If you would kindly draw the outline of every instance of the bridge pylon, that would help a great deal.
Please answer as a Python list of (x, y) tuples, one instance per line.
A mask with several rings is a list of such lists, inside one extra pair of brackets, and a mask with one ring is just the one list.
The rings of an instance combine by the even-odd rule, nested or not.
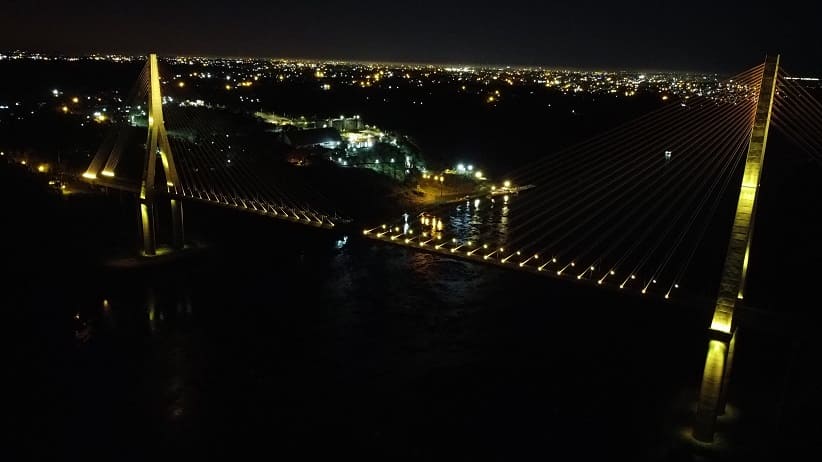
[[(159, 188), (170, 194), (176, 192), (176, 187), (179, 183), (175, 162), (168, 138), (164, 122), (157, 56), (150, 53), (148, 62), (149, 72), (148, 109), (148, 131), (146, 145), (146, 153), (139, 198), (141, 229), (144, 254), (149, 255), (156, 255), (156, 238), (155, 209), (156, 196), (158, 189), (156, 182), (157, 158), (161, 162), (167, 183)], [(172, 197), (171, 202), (172, 236), (172, 246), (176, 249), (181, 249), (184, 244), (183, 213), (182, 203), (179, 199)]]
[(705, 442), (713, 442), (717, 417), (724, 414), (737, 332), (733, 317), (733, 312), (737, 304), (743, 300), (752, 239), (757, 198), (771, 118), (780, 60), (779, 55), (766, 56), (761, 83), (736, 210), (723, 269), (714, 313), (709, 331), (710, 335), (707, 355), (700, 388), (693, 434), (695, 439)]
[[(143, 251), (149, 257), (157, 254), (157, 236), (156, 207), (158, 192), (170, 198), (170, 204), (172, 231), (172, 246), (175, 250), (184, 248), (183, 206), (178, 194), (179, 179), (173, 153), (169, 143), (164, 121), (157, 55), (150, 54), (142, 75), (148, 84), (141, 94), (147, 95), (147, 123), (148, 127), (141, 181), (138, 199), (138, 215)], [(83, 176), (88, 181), (103, 185), (109, 185), (116, 182), (115, 173), (123, 149), (108, 149), (104, 145), (96, 154)], [(165, 184), (157, 185), (157, 161), (159, 157), (164, 172)], [(99, 179), (98, 174), (107, 178)]]

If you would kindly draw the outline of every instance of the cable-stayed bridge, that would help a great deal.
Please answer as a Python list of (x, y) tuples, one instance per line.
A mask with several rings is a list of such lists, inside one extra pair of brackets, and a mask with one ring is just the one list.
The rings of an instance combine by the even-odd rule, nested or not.
[[(156, 55), (151, 54), (124, 104), (133, 115), (113, 127), (93, 158), (92, 162), (82, 176), (87, 181), (98, 185), (139, 194), (140, 208), (139, 213), (144, 254), (150, 256), (157, 253), (157, 201), (161, 198), (170, 200), (172, 232), (172, 248), (181, 249), (185, 241), (182, 200), (194, 200), (320, 228), (333, 228), (337, 223), (348, 221), (326, 207), (328, 202), (318, 193), (296, 182), (260, 174), (236, 146), (232, 146), (231, 134), (208, 118), (209, 109), (180, 105), (163, 105), (173, 100), (161, 93), (160, 66)], [(136, 143), (134, 137), (146, 136), (144, 144)], [(143, 147), (134, 153), (134, 145)]]
[(362, 230), (365, 237), (454, 257), (552, 277), (573, 280), (649, 296), (674, 297), (687, 279), (704, 237), (714, 223), (723, 203), (732, 199), (736, 204), (717, 294), (693, 437), (705, 441), (713, 440), (717, 416), (724, 413), (737, 329), (733, 316), (734, 309), (744, 301), (758, 195), (769, 131), (772, 125), (815, 161), (822, 162), (822, 105), (781, 67), (779, 56), (768, 56), (764, 63), (724, 80), (715, 92), (673, 100), (654, 112), (508, 173), (506, 182), (487, 193)]
[(506, 181), (486, 194), (433, 208), (413, 217), (366, 228), (363, 232), (367, 237), (515, 269), (665, 297), (674, 297), (711, 217), (744, 164), (751, 134), (764, 64), (721, 82), (716, 94), (673, 101), (658, 110), (560, 152), (547, 155), (504, 176)]
[[(508, 173), (505, 182), (484, 196), (468, 197), (362, 230), (366, 238), (444, 255), (624, 291), (634, 291), (645, 296), (675, 297), (682, 286), (690, 283), (689, 274), (705, 236), (728, 200), (736, 204), (719, 284), (694, 436), (709, 442), (713, 437), (716, 417), (724, 411), (736, 333), (733, 311), (744, 300), (759, 187), (769, 132), (772, 125), (813, 159), (822, 163), (822, 104), (783, 70), (778, 56), (768, 56), (765, 62), (723, 81), (715, 91), (670, 101), (660, 109)], [(316, 227), (331, 228), (341, 221), (321, 195), (290, 178), (267, 176), (235, 151), (230, 134), (216, 127), (195, 108), (165, 105), (157, 57), (152, 54), (128, 100), (145, 119), (145, 127), (128, 120), (105, 141), (83, 176), (90, 182), (138, 194), (144, 254), (156, 254), (157, 201), (170, 201), (172, 248), (184, 246), (182, 200), (195, 200)], [(147, 139), (137, 153), (128, 139), (135, 130)]]

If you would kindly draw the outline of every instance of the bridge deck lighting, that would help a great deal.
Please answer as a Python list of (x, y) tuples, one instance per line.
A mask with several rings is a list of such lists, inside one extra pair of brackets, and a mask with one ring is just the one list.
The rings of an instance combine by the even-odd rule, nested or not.
[(510, 188), (511, 184), (512, 183), (508, 180), (506, 180), (505, 182), (504, 180), (504, 185), (506, 188)]
[(89, 179), (96, 179), (96, 175), (92, 173), (88, 172), (86, 172), (82, 174), (83, 177)]

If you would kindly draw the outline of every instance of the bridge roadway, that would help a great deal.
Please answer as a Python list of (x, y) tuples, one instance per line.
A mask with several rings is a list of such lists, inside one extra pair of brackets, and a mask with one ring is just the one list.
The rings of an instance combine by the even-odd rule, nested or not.
[[(303, 211), (295, 211), (289, 208), (283, 207), (280, 213), (272, 210), (260, 209), (247, 206), (243, 204), (235, 204), (182, 194), (174, 193), (161, 193), (160, 196), (167, 196), (174, 199), (181, 199), (194, 201), (255, 214), (278, 219), (283, 221), (327, 229), (335, 229), (336, 223), (326, 218), (322, 219), (315, 217), (313, 218)], [(77, 179), (86, 183), (93, 185), (122, 191), (132, 193), (136, 195), (140, 194), (141, 186), (133, 182), (123, 181), (113, 177), (98, 177), (94, 179), (83, 178), (78, 176)], [(343, 219), (336, 219), (337, 222), (347, 222)]]
[[(576, 267), (571, 263), (564, 265), (551, 258), (546, 259), (540, 256), (528, 255), (516, 255), (522, 260), (512, 261), (511, 256), (504, 258), (491, 257), (495, 253), (499, 253), (499, 249), (495, 249), (478, 244), (470, 245), (454, 243), (453, 241), (438, 241), (432, 238), (419, 242), (419, 235), (407, 235), (390, 227), (379, 227), (363, 230), (361, 235), (368, 239), (421, 251), (493, 266), (510, 270), (515, 269), (536, 275), (548, 277), (590, 287), (591, 285), (618, 293), (635, 295), (642, 298), (654, 298), (650, 291), (643, 292), (639, 289), (617, 284), (606, 282), (604, 278), (598, 279), (585, 276), (586, 270), (581, 277), (574, 271)], [(685, 302), (686, 297), (676, 296), (676, 300), (681, 303), (710, 305), (714, 300), (690, 298)], [(671, 301), (673, 297), (663, 297), (667, 301)], [(455, 244), (454, 248), (446, 246), (450, 243)], [(616, 276), (613, 272), (610, 276)]]

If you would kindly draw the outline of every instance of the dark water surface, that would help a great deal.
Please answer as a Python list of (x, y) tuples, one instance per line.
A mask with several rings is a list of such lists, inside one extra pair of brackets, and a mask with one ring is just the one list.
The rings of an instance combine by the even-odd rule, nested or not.
[[(341, 232), (304, 231), (254, 217), (189, 208), (189, 226), (214, 244), (207, 252), (171, 265), (133, 270), (106, 270), (62, 260), (54, 270), (10, 276), (5, 295), (13, 323), (7, 326), (13, 340), (11, 402), (14, 440), (22, 453), (36, 459), (56, 456), (89, 459), (144, 460), (157, 457), (232, 458), (251, 453), (294, 460), (351, 458), (381, 460), (518, 460), (564, 455), (567, 460), (589, 460), (593, 457), (626, 457), (630, 460), (688, 460), (690, 452), (678, 435), (689, 422), (706, 348), (707, 310), (628, 297), (534, 276), (350, 238), (343, 245)], [(733, 403), (755, 417), (745, 445), (763, 446), (749, 435), (775, 428), (784, 420), (773, 407), (785, 393), (786, 349), (752, 334), (740, 348)]]

